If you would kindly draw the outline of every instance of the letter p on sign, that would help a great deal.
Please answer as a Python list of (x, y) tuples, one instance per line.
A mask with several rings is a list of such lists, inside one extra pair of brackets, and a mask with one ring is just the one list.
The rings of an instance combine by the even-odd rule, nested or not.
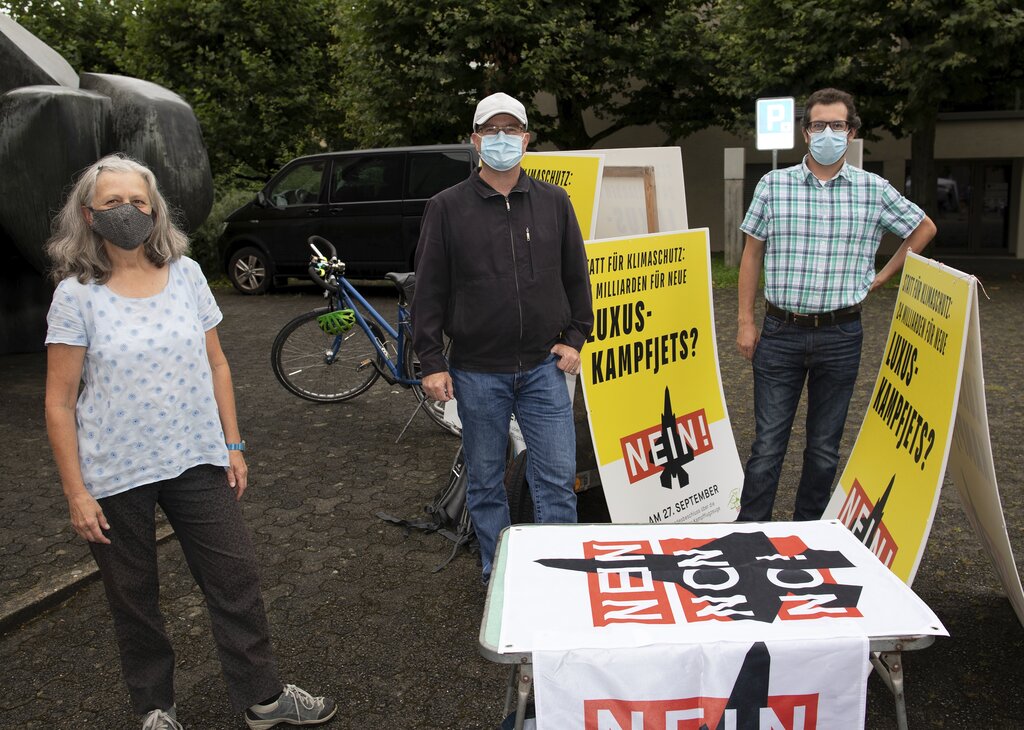
[(793, 97), (758, 99), (756, 103), (757, 149), (764, 150), (792, 149), (794, 145), (794, 122), (795, 116), (794, 101)]

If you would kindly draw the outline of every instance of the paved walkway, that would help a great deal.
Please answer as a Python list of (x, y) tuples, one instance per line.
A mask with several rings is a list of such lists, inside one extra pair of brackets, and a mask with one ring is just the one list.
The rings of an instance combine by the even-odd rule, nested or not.
[[(381, 381), (353, 403), (319, 406), (292, 397), (273, 380), (268, 353), (276, 331), (294, 315), (320, 304), (310, 288), (297, 287), (268, 297), (246, 298), (229, 291), (217, 292), (225, 317), (220, 334), (234, 371), (243, 434), (248, 441), (252, 486), (243, 505), (263, 566), (263, 588), (285, 679), (341, 700), (336, 728), (493, 728), (499, 723), (506, 673), (478, 656), (476, 640), (484, 596), (474, 558), (462, 555), (436, 575), (431, 569), (449, 555), (450, 543), (437, 535), (408, 534), (373, 517), (378, 510), (415, 517), (443, 481), (458, 442), (419, 415), (400, 444), (393, 443), (414, 406), (411, 394)], [(72, 534), (45, 435), (42, 406), (46, 359), (42, 354), (0, 356), (0, 620), (0, 728), (137, 728), (122, 685), (106, 605), (84, 544)], [(998, 581), (948, 484), (914, 588), (940, 616), (953, 637), (905, 658), (911, 727), (1016, 727), (1024, 713), (1024, 694), (1010, 689), (1024, 684), (1024, 633), (1002, 592)], [(1021, 391), (1024, 355), (1024, 284), (992, 283), (980, 307), (993, 446), (1010, 535), (1020, 563), (1024, 552), (1024, 498), (1019, 455), (1024, 436), (1024, 396)], [(187, 729), (243, 728), (227, 704), (202, 600), (171, 537), (161, 547), (163, 602), (178, 655), (178, 714)], [(716, 294), (716, 314), (723, 381), (738, 446), (744, 459), (752, 436), (750, 367), (734, 353), (735, 291)], [(851, 446), (880, 357), (896, 292), (887, 289), (871, 301), (864, 316), (868, 335), (863, 368), (844, 448)], [(895, 728), (889, 694), (875, 677), (869, 685), (867, 728)], [(782, 484), (793, 484), (803, 433), (798, 425)], [(372, 290), (374, 303), (390, 309), (394, 301), (384, 289)], [(792, 503), (792, 491), (780, 490), (778, 519)]]

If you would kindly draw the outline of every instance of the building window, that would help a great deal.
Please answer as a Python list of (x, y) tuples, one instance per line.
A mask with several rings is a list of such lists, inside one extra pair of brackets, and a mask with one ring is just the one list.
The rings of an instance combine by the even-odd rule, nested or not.
[[(936, 160), (937, 180), (937, 206), (935, 221), (938, 231), (934, 242), (935, 250), (946, 253), (1005, 254), (1009, 253), (1009, 213), (1012, 190), (1011, 179), (1012, 163), (1007, 160)], [(909, 192), (909, 161), (907, 171)]]

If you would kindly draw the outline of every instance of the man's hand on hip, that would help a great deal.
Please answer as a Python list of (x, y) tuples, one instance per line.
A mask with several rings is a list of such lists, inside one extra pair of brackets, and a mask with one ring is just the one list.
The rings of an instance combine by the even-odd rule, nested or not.
[(422, 388), (427, 397), (433, 400), (443, 402), (451, 400), (454, 396), (454, 390), (452, 380), (448, 371), (443, 371), (425, 376), (421, 382)]
[(577, 350), (568, 345), (559, 343), (553, 346), (551, 350), (552, 354), (559, 358), (557, 365), (559, 369), (569, 374), (575, 375), (579, 373), (580, 369), (580, 355)]

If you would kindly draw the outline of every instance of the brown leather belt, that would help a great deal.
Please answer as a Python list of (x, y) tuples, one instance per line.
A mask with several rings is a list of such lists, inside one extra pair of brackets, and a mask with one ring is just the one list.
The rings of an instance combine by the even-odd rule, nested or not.
[(828, 312), (812, 314), (803, 314), (786, 311), (766, 301), (765, 306), (766, 314), (780, 319), (789, 324), (793, 324), (800, 327), (815, 328), (840, 324), (860, 319), (862, 307), (860, 303), (844, 308)]

